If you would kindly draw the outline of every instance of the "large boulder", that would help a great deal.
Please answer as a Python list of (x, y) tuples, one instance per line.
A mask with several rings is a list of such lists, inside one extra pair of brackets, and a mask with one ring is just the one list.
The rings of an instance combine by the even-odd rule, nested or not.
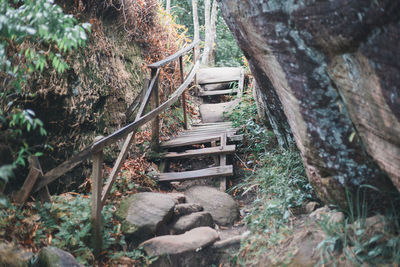
[(122, 201), (116, 214), (122, 225), (122, 231), (128, 240), (137, 243), (153, 236), (172, 218), (175, 204), (174, 198), (166, 194), (158, 193), (145, 192), (143, 193), (139, 193), (126, 198)]
[(38, 259), (35, 266), (46, 267), (81, 267), (84, 265), (79, 264), (76, 260), (69, 252), (59, 249), (55, 247), (44, 247), (40, 252), (38, 256)]
[[(249, 63), (250, 67), (266, 105), (266, 111), (271, 123), (283, 137), (286, 133), (285, 124), (286, 118), (302, 156), (306, 171), (310, 181), (322, 200), (346, 208), (346, 187), (355, 195), (372, 187), (359, 187), (363, 184), (372, 185), (380, 189), (381, 194), (367, 192), (369, 207), (379, 206), (384, 207), (388, 198), (385, 192), (394, 190), (393, 183), (400, 190), (400, 51), (398, 47), (400, 43), (400, 2), (391, 0), (373, 1), (342, 0), (298, 1), (219, 0), (223, 16), (235, 36)], [(278, 121), (283, 125), (281, 130)]]
[(168, 235), (156, 237), (146, 241), (139, 245), (141, 246), (148, 256), (158, 256), (158, 259), (151, 266), (194, 266), (192, 267), (201, 266), (208, 266), (212, 260), (204, 254), (208, 252), (202, 250), (211, 245), (220, 238), (218, 234), (214, 229), (208, 227), (199, 227), (180, 235)]
[(204, 207), (204, 211), (209, 212), (216, 223), (220, 225), (232, 225), (239, 215), (239, 212), (237, 204), (229, 194), (222, 192), (217, 189), (213, 187), (207, 186), (195, 186), (190, 188), (185, 191), (185, 195), (188, 202), (193, 203), (197, 203)]

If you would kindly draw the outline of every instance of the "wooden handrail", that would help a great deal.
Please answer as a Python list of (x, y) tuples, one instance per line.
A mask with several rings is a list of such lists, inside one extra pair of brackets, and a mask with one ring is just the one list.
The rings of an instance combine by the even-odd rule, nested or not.
[(185, 53), (192, 49), (200, 43), (200, 40), (194, 40), (190, 45), (183, 48), (174, 54), (162, 60), (152, 64), (148, 65), (149, 68), (154, 69), (159, 68), (177, 59)]
[(183, 84), (174, 92), (168, 100), (155, 109), (151, 111), (134, 122), (129, 124), (110, 135), (100, 140), (92, 145), (92, 151), (94, 152), (99, 150), (125, 137), (126, 135), (135, 130), (142, 125), (148, 122), (164, 111), (177, 101), (179, 97), (190, 83), (194, 77), (201, 63), (198, 60), (193, 67), (190, 73)]
[[(106, 146), (111, 144), (127, 136), (131, 132), (137, 130), (139, 127), (153, 119), (164, 111), (175, 102), (194, 78), (199, 67), (199, 61), (197, 61), (181, 86), (172, 94), (171, 98), (157, 108), (152, 111), (106, 137), (96, 142), (89, 146), (51, 170), (45, 173), (45, 175), (38, 181), (36, 183), (32, 190), (32, 193), (38, 192), (42, 188), (66, 173), (71, 170), (85, 160), (91, 157), (96, 152), (97, 152)], [(176, 53), (186, 52), (195, 47), (200, 42), (198, 41), (179, 51)], [(143, 102), (147, 101), (145, 97)], [(157, 62), (157, 63), (165, 61), (164, 60)], [(150, 84), (149, 89), (153, 86)], [(176, 96), (177, 92), (180, 95)], [(164, 63), (160, 66), (166, 65)]]
[[(101, 140), (95, 140), (93, 144), (45, 174), (35, 185), (31, 192), (36, 192), (51, 182), (55, 180), (88, 158), (92, 157), (92, 216), (91, 220), (92, 226), (92, 240), (95, 257), (100, 256), (102, 244), (101, 219), (101, 211), (108, 195), (131, 145), (134, 139), (134, 134), (139, 127), (152, 120), (153, 120), (152, 135), (152, 140), (158, 145), (158, 137), (159, 125), (158, 116), (173, 104), (182, 96), (183, 111), (185, 118), (185, 129), (187, 125), (185, 97), (184, 93), (189, 85), (195, 78), (201, 62), (196, 57), (194, 48), (199, 44), (200, 40), (196, 40), (191, 44), (165, 59), (148, 66), (151, 70), (151, 81), (145, 93), (138, 111), (135, 121), (118, 130), (106, 137), (99, 137)], [(159, 68), (178, 58), (179, 60), (181, 84), (170, 97), (170, 98), (159, 106), (158, 99), (158, 79), (160, 72)], [(103, 148), (112, 144), (125, 137), (126, 139), (110, 175), (107, 180), (105, 188), (103, 188)], [(184, 81), (183, 80), (183, 54), (191, 50), (193, 48), (193, 60), (194, 65)], [(148, 105), (152, 94), (152, 110), (146, 114), (144, 114), (146, 106)], [(139, 105), (132, 104), (132, 112)]]

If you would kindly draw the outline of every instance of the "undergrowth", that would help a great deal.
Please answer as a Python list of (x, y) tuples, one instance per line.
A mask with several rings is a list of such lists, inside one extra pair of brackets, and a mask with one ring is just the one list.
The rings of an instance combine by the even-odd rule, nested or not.
[[(248, 212), (243, 219), (252, 234), (242, 242), (239, 253), (233, 257), (233, 264), (245, 266), (261, 265), (270, 263), (289, 264), (293, 255), (289, 253), (284, 254), (285, 244), (289, 244), (292, 237), (295, 233), (295, 226), (309, 217), (299, 217), (305, 204), (310, 201), (318, 201), (314, 190), (308, 182), (298, 150), (284, 150), (279, 148), (273, 133), (258, 121), (256, 104), (250, 95), (245, 95), (240, 103), (229, 116), (234, 126), (240, 128), (245, 137), (244, 142), (240, 147), (242, 167), (244, 171), (243, 180), (233, 188), (244, 197), (250, 198), (252, 203)], [(326, 217), (315, 224), (315, 231), (323, 230), (324, 238), (315, 249), (319, 255), (317, 266), (363, 266), (367, 264), (371, 266), (398, 266), (400, 259), (400, 232), (399, 203), (394, 196), (392, 202), (385, 215), (377, 215), (367, 214), (366, 196), (360, 193), (353, 196), (348, 192), (347, 199), (349, 210), (343, 210), (345, 217), (344, 222), (335, 222)], [(368, 189), (372, 192), (377, 189), (368, 185), (362, 185), (359, 190)], [(278, 256), (280, 250), (283, 254)]]
[[(90, 196), (75, 194), (65, 194), (51, 198), (54, 203), (47, 203), (43, 205), (39, 203), (28, 203), (25, 208), (19, 208), (15, 206), (10, 206), (6, 209), (0, 209), (0, 238), (6, 241), (13, 242), (18, 241), (20, 245), (29, 249), (33, 252), (37, 252), (41, 247), (51, 245), (68, 251), (75, 256), (78, 261), (86, 266), (95, 265), (94, 256), (91, 247), (91, 211)], [(129, 260), (130, 265), (148, 264), (151, 260), (140, 249), (127, 251), (127, 246), (121, 231), (121, 225), (113, 216), (116, 208), (113, 204), (109, 204), (104, 207), (102, 212), (104, 229), (102, 253), (99, 262), (104, 265), (118, 265), (120, 258), (124, 258), (125, 264)], [(35, 258), (31, 259), (34, 263)]]
[(283, 150), (279, 148), (273, 132), (261, 124), (258, 119), (257, 110), (253, 97), (246, 93), (240, 103), (229, 116), (235, 127), (240, 127), (245, 139), (240, 148), (242, 164), (244, 170), (244, 177), (240, 184), (236, 185), (233, 189), (240, 191), (242, 195), (254, 198), (252, 206), (244, 220), (248, 228), (252, 233), (246, 241), (242, 242), (240, 252), (234, 259), (235, 264), (246, 266), (250, 264), (256, 264), (265, 251), (275, 244), (286, 238), (292, 231), (288, 224), (293, 217), (293, 213), (306, 202), (316, 198), (314, 191), (307, 179), (298, 150)]
[[(327, 236), (318, 246), (320, 253), (320, 266), (329, 263), (335, 266), (341, 266), (343, 262), (347, 262), (355, 266), (360, 266), (364, 264), (368, 264), (372, 266), (397, 266), (400, 262), (400, 220), (399, 215), (398, 196), (393, 196), (391, 205), (384, 215), (379, 214), (371, 216), (367, 213), (366, 195), (356, 194), (355, 198), (346, 190), (346, 196), (350, 209), (342, 211), (346, 214), (345, 220), (340, 223), (335, 223), (325, 220), (318, 222), (319, 226), (324, 230)], [(360, 187), (367, 187), (374, 190), (379, 190), (367, 185)]]

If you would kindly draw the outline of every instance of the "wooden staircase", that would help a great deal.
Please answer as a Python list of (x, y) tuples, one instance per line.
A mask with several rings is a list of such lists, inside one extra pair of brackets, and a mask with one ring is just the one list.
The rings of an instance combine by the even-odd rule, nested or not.
[[(197, 170), (192, 170), (177, 172), (163, 172), (159, 174), (157, 178), (161, 182), (183, 181), (204, 178), (220, 177), (220, 190), (226, 191), (226, 176), (233, 176), (233, 165), (227, 165), (227, 156), (235, 153), (237, 147), (234, 143), (242, 140), (243, 136), (237, 134), (238, 129), (233, 127), (231, 122), (223, 121), (223, 112), (237, 104), (238, 100), (229, 102), (210, 104), (203, 104), (200, 108), (203, 123), (191, 125), (191, 129), (183, 131), (178, 135), (170, 140), (161, 143), (161, 148), (168, 151), (161, 155), (165, 165), (169, 160), (192, 158), (213, 157), (215, 167), (210, 167)], [(206, 101), (207, 97), (212, 97), (236, 94), (240, 97), (243, 89), (243, 70), (240, 68), (208, 68), (199, 70), (197, 77), (197, 81), (199, 85), (199, 90), (198, 95)], [(207, 115), (203, 114), (202, 107), (209, 113), (213, 113), (212, 119)], [(235, 88), (231, 88), (235, 84), (239, 85)], [(178, 149), (182, 151), (172, 151)]]

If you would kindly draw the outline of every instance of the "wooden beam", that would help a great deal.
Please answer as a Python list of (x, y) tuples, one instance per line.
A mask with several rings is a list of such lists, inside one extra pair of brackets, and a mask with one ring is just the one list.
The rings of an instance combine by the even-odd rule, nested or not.
[(102, 219), (101, 215), (102, 205), (101, 201), (102, 185), (102, 174), (103, 154), (102, 150), (93, 154), (93, 159), (92, 182), (92, 212), (91, 216), (92, 230), (93, 231), (92, 238), (92, 244), (94, 251), (95, 258), (100, 255), (102, 247), (102, 236), (101, 229)]
[(36, 156), (30, 156), (29, 159), (29, 163), (30, 167), (28, 175), (23, 185), (19, 191), (13, 196), (13, 201), (18, 204), (23, 204), (27, 199), (31, 193), (32, 190), (38, 178), (43, 175), (39, 160)]
[[(222, 150), (226, 147), (227, 139), (227, 134), (225, 133), (221, 135), (220, 148)], [(226, 177), (221, 177), (220, 180), (220, 191), (226, 192)], [(226, 166), (226, 154), (221, 154), (220, 157), (220, 166)]]
[[(181, 56), (185, 53), (192, 49), (200, 43), (200, 40), (194, 40), (192, 43), (184, 48), (183, 48), (174, 54), (162, 60), (149, 65), (147, 66), (152, 69), (156, 69), (161, 67), (175, 60)], [(195, 60), (194, 60), (195, 62), (197, 61)]]
[[(160, 124), (159, 115), (156, 115), (153, 121), (152, 122), (152, 130), (151, 147), (153, 151), (159, 151), (159, 142), (160, 144), (159, 137), (159, 130)], [(151, 109), (154, 110), (159, 106), (159, 93), (158, 82), (158, 78), (156, 78), (154, 86), (151, 101)], [(152, 74), (155, 70), (156, 69), (152, 69)], [(159, 72), (159, 69), (157, 69), (157, 72)]]
[(163, 155), (161, 155), (161, 157), (166, 159), (179, 158), (189, 158), (194, 157), (209, 156), (223, 154), (234, 153), (235, 151), (235, 145), (228, 145), (221, 149), (221, 147), (213, 147), (198, 149), (188, 150), (181, 152), (169, 152)]
[(221, 166), (204, 169), (192, 171), (179, 172), (163, 173), (159, 174), (157, 178), (158, 178), (160, 182), (169, 181), (176, 181), (189, 180), (201, 178), (217, 177), (222, 176), (229, 176), (233, 175), (233, 168), (232, 164), (227, 166)]
[(145, 109), (149, 102), (151, 97), (151, 95), (154, 89), (157, 85), (157, 81), (160, 73), (160, 70), (158, 69), (156, 70), (152, 70), (150, 84), (146, 91), (142, 100), (141, 103), (140, 107), (138, 111), (138, 114), (141, 114), (141, 117), (144, 113)]
[(192, 80), (198, 69), (200, 65), (200, 61), (197, 61), (190, 73), (183, 84), (173, 93), (169, 99), (154, 110), (151, 111), (134, 122), (129, 124), (110, 135), (94, 143), (91, 148), (94, 152), (99, 150), (106, 146), (111, 144), (117, 141), (126, 136), (131, 132), (137, 129), (142, 125), (152, 120), (158, 115), (174, 104)]
[[(181, 98), (182, 100), (182, 105), (184, 121), (184, 129), (186, 130), (189, 128), (187, 116), (187, 112), (186, 97), (186, 89), (182, 94)], [(180, 73), (181, 83), (183, 83), (184, 79), (183, 61), (183, 60), (182, 56), (179, 57)]]
[(73, 156), (69, 159), (65, 161), (61, 164), (49, 171), (44, 175), (42, 179), (38, 180), (33, 189), (32, 192), (37, 192), (43, 187), (55, 180), (66, 173), (85, 160), (89, 158), (92, 154), (91, 147), (87, 147), (76, 155)]
[(218, 90), (208, 91), (200, 90), (199, 92), (199, 96), (209, 96), (224, 95), (237, 94), (238, 92), (238, 90), (234, 89), (226, 89), (222, 90)]

